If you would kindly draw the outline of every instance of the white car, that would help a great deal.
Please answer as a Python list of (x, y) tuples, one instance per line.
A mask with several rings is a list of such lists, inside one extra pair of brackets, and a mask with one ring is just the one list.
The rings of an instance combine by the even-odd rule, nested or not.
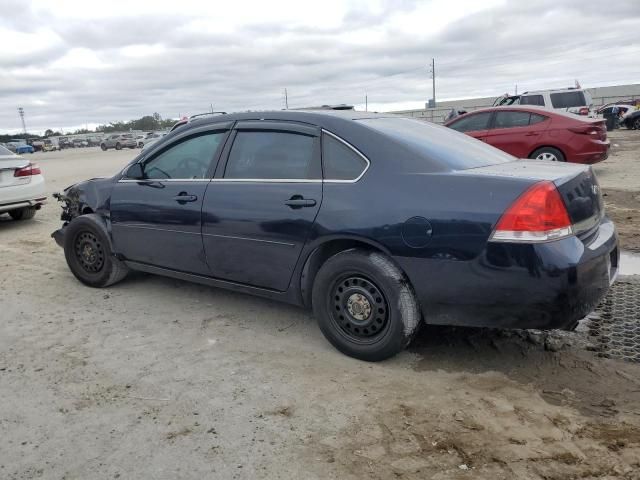
[(0, 146), (0, 214), (7, 213), (15, 220), (24, 220), (32, 218), (40, 207), (46, 203), (45, 181), (38, 166), (20, 156), (16, 155), (4, 147)]
[(589, 92), (583, 88), (572, 88), (532, 91), (525, 92), (519, 95), (511, 96), (507, 95), (500, 97), (494, 102), (493, 106), (510, 105), (515, 105), (538, 106), (553, 110), (561, 110), (580, 115), (590, 115), (593, 105), (593, 101)]
[(167, 134), (163, 132), (155, 132), (153, 133), (147, 134), (145, 137), (141, 138), (137, 138), (137, 145), (139, 148), (143, 148), (153, 143), (154, 143), (161, 138)]

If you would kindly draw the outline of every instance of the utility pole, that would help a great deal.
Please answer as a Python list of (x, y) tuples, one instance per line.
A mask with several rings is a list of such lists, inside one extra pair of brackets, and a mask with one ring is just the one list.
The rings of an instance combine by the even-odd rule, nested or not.
[(517, 84), (515, 84), (515, 94), (517, 97), (518, 87), (517, 89)]
[(210, 105), (211, 113), (213, 113), (213, 107), (211, 102)]
[(289, 110), (288, 109), (288, 95), (287, 88), (285, 88), (284, 91), (285, 109)]
[(22, 125), (24, 134), (25, 134), (26, 137), (27, 132), (24, 117), (24, 110), (22, 107), (18, 107), (18, 112), (21, 118)]
[(368, 111), (368, 97), (366, 93), (365, 95), (365, 111), (369, 112)]
[(435, 60), (436, 59), (432, 58), (431, 67), (430, 65), (430, 70), (432, 78), (432, 101), (429, 106), (432, 108), (436, 108), (436, 92), (435, 83), (436, 79), (435, 66)]

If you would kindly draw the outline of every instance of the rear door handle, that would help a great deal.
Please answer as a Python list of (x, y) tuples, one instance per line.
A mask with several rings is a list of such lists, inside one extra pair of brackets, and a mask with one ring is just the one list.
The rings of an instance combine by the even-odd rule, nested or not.
[(183, 204), (189, 202), (193, 202), (197, 201), (198, 196), (188, 194), (185, 192), (180, 192), (178, 195), (173, 197), (173, 200), (177, 201), (178, 203)]
[(294, 209), (306, 207), (312, 207), (316, 205), (316, 201), (313, 199), (306, 199), (300, 195), (293, 195), (289, 200), (285, 201), (285, 205), (286, 205)]

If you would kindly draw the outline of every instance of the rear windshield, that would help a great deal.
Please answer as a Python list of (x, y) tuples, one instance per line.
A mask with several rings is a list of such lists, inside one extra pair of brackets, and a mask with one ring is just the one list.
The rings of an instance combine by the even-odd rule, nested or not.
[(462, 170), (513, 161), (514, 157), (471, 137), (448, 128), (424, 121), (406, 118), (387, 118), (362, 119), (358, 121), (377, 131), (402, 143), (419, 154), (452, 170)]
[(8, 149), (3, 146), (0, 145), (0, 156), (11, 155), (13, 155), (13, 152), (12, 152)]
[(551, 101), (554, 108), (567, 108), (587, 106), (584, 93), (581, 91), (568, 91), (570, 92), (552, 93), (550, 95)]

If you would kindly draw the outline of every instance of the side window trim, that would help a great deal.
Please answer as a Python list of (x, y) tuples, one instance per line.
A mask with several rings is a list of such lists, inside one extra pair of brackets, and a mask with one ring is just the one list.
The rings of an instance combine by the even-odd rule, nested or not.
[[(293, 122), (263, 120), (243, 120), (236, 122), (226, 140), (214, 174), (210, 180), (211, 182), (230, 183), (322, 183), (323, 179), (271, 179), (249, 178), (224, 178), (224, 174), (228, 163), (230, 154), (238, 132), (243, 131), (266, 131), (287, 133), (315, 137), (317, 140), (318, 148), (321, 149), (320, 143), (321, 137), (319, 129), (304, 124), (300, 124)], [(321, 157), (314, 160), (321, 162)], [(314, 157), (319, 156), (314, 152)], [(310, 132), (313, 129), (315, 133)]]
[(325, 129), (322, 129), (322, 133), (330, 136), (336, 140), (340, 142), (359, 156), (366, 162), (366, 165), (362, 172), (354, 179), (346, 180), (332, 179), (328, 179), (324, 178), (324, 171), (323, 174), (323, 183), (356, 183), (365, 175), (369, 168), (371, 164), (370, 160), (361, 152), (355, 147), (351, 144), (342, 138), (335, 134)]

